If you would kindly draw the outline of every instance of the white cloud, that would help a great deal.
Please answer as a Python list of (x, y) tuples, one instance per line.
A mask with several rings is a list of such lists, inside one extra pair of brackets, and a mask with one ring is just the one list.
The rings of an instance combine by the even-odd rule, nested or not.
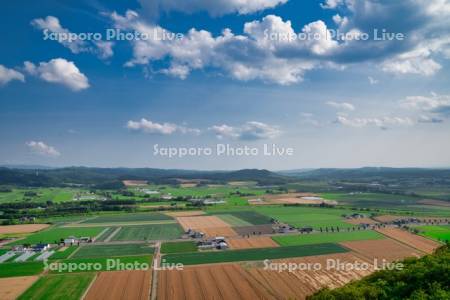
[(450, 95), (439, 95), (432, 92), (430, 96), (409, 96), (402, 101), (402, 105), (407, 108), (417, 110), (423, 112), (433, 113), (439, 115), (445, 116), (446, 117), (450, 116)]
[(326, 104), (333, 107), (337, 109), (349, 111), (353, 111), (355, 110), (355, 106), (353, 104), (346, 102), (338, 102), (330, 101), (326, 103)]
[(444, 122), (444, 120), (440, 118), (432, 116), (424, 115), (420, 115), (418, 119), (418, 123), (431, 123), (433, 124), (440, 123)]
[(182, 0), (140, 0), (140, 2), (146, 12), (152, 15), (156, 14), (160, 11), (178, 11), (186, 13), (192, 13), (200, 11), (205, 11), (214, 16), (219, 16), (231, 13), (248, 14), (253, 13), (278, 6), (287, 2), (289, 0), (217, 0), (213, 1), (209, 0), (188, 0), (190, 1)]
[(61, 155), (60, 152), (53, 147), (48, 145), (41, 141), (30, 141), (25, 144), (32, 150), (30, 151), (32, 151), (37, 154), (50, 157), (57, 157)]
[(56, 58), (46, 62), (41, 62), (37, 65), (27, 61), (24, 63), (25, 69), (29, 74), (36, 76), (47, 82), (56, 83), (61, 84), (69, 88), (74, 91), (78, 91), (89, 88), (88, 78), (82, 73), (80, 71), (73, 62), (67, 60), (62, 58)]
[(386, 129), (395, 126), (411, 126), (415, 123), (408, 117), (392, 117), (384, 116), (386, 117), (364, 118), (351, 118), (342, 115), (338, 115), (335, 123), (350, 127), (361, 128), (371, 126), (377, 127), (382, 129)]
[(379, 80), (376, 79), (370, 76), (368, 76), (369, 83), (372, 85), (375, 85), (379, 83)]
[(216, 125), (211, 127), (210, 130), (214, 132), (219, 139), (226, 138), (241, 140), (250, 140), (271, 139), (280, 136), (281, 132), (278, 127), (269, 125), (261, 122), (250, 121), (238, 127), (235, 127), (223, 124), (224, 125)]
[(113, 52), (112, 48), (113, 44), (112, 42), (104, 41), (92, 41), (79, 39), (77, 35), (72, 33), (67, 29), (62, 27), (58, 18), (53, 16), (47, 16), (45, 19), (39, 18), (32, 20), (31, 23), (35, 28), (42, 30), (45, 36), (55, 36), (57, 41), (65, 47), (71, 50), (71, 52), (77, 54), (83, 52), (88, 52), (97, 54), (101, 59), (106, 59), (113, 56)]
[(25, 80), (24, 75), (16, 70), (7, 68), (2, 65), (0, 65), (0, 86), (5, 85), (11, 81), (16, 80), (18, 80), (24, 82)]
[(143, 118), (139, 121), (135, 121), (129, 120), (127, 123), (126, 127), (133, 131), (138, 131), (146, 133), (155, 134), (170, 135), (179, 132), (185, 134), (189, 133), (194, 134), (200, 134), (200, 130), (194, 128), (190, 128), (183, 126), (178, 125), (171, 123), (157, 123)]
[(339, 6), (344, 4), (344, 0), (325, 0), (325, 2), (320, 4), (322, 8), (327, 9), (334, 9), (338, 7)]

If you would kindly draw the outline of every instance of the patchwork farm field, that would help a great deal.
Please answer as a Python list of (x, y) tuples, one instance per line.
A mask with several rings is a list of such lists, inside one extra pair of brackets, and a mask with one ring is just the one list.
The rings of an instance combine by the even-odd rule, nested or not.
[(5, 300), (12, 300), (16, 299), (35, 282), (38, 278), (38, 276), (25, 276), (23, 277), (0, 278), (0, 299)]
[(44, 266), (42, 262), (26, 262), (16, 263), (10, 262), (8, 263), (2, 263), (0, 266), (0, 278), (10, 277), (23, 276), (36, 275), (42, 272), (44, 267)]
[(326, 243), (324, 244), (318, 244), (303, 246), (277, 247), (275, 248), (248, 249), (242, 250), (232, 250), (220, 252), (216, 251), (208, 252), (186, 253), (180, 254), (169, 254), (164, 256), (167, 263), (182, 263), (186, 265), (217, 263), (227, 262), (248, 261), (253, 261), (269, 259), (277, 259), (291, 257), (298, 257), (316, 255), (335, 253), (347, 252), (346, 249), (336, 244)]
[(155, 249), (145, 244), (113, 244), (109, 245), (105, 245), (91, 245), (81, 246), (79, 250), (71, 258), (89, 258), (104, 257), (127, 256), (138, 255), (153, 254)]
[(355, 212), (349, 210), (330, 208), (297, 207), (296, 206), (288, 207), (271, 206), (269, 207), (259, 207), (255, 208), (256, 212), (263, 214), (269, 217), (288, 224), (295, 227), (302, 227), (309, 226), (316, 229), (334, 226), (333, 227), (339, 226), (341, 228), (345, 228), (352, 227), (353, 225), (346, 223), (342, 217), (343, 214), (351, 214)]
[(116, 272), (101, 272), (96, 279), (84, 299), (89, 300), (97, 300), (101, 299), (110, 300), (120, 300), (124, 299), (137, 300), (148, 300), (150, 295), (151, 271), (120, 271)]
[(425, 253), (430, 254), (437, 248), (442, 245), (441, 244), (430, 239), (417, 235), (411, 233), (397, 228), (383, 228), (381, 229), (377, 229), (377, 231), (391, 238), (400, 242), (408, 245)]
[(47, 275), (42, 277), (37, 281), (23, 294), (17, 299), (22, 300), (26, 300), (30, 299), (37, 300), (55, 300), (59, 299), (72, 300), (79, 300), (87, 288), (94, 277), (94, 273), (86, 273), (84, 274), (75, 274), (53, 275)]
[(161, 245), (161, 253), (167, 254), (172, 253), (179, 253), (194, 252), (198, 251), (198, 247), (194, 241), (184, 241), (182, 242), (166, 242)]
[(420, 226), (416, 227), (419, 231), (420, 229), (420, 234), (426, 237), (432, 238), (432, 239), (440, 241), (450, 241), (450, 225), (434, 225), (430, 226)]
[(50, 188), (34, 188), (14, 189), (10, 192), (0, 192), (0, 203), (7, 203), (27, 201), (36, 202), (42, 202), (51, 201), (55, 203), (65, 202), (68, 201), (72, 201), (76, 194), (82, 191), (78, 189), (66, 188), (59, 188), (54, 187)]
[(109, 224), (114, 223), (141, 222), (150, 221), (154, 221), (173, 220), (173, 218), (164, 214), (158, 213), (137, 213), (135, 214), (131, 213), (126, 214), (108, 215), (103, 215), (83, 221), (82, 223), (96, 224), (97, 223), (105, 223)]
[(218, 211), (211, 210), (213, 211), (208, 211), (208, 214), (213, 215), (218, 215), (222, 218), (221, 216), (224, 214), (233, 216), (233, 217), (241, 220), (248, 223), (247, 225), (236, 225), (232, 224), (232, 226), (239, 226), (258, 225), (271, 224), (271, 218), (265, 214), (261, 214), (257, 212), (250, 210), (234, 211), (230, 211), (216, 210)]
[(150, 225), (132, 226), (128, 226), (122, 227), (120, 231), (111, 239), (114, 241), (125, 241), (158, 240), (167, 240), (179, 238), (183, 232), (182, 228), (177, 224), (156, 224)]
[(105, 229), (102, 227), (95, 227), (75, 228), (53, 227), (48, 229), (28, 236), (24, 239), (13, 242), (11, 245), (25, 244), (50, 243), (59, 243), (61, 238), (68, 238), (69, 236), (82, 237), (95, 237)]
[(61, 259), (65, 259), (69, 257), (73, 252), (78, 249), (78, 246), (67, 246), (69, 247), (64, 247), (60, 249), (59, 249), (48, 259), (52, 260)]
[(344, 231), (332, 233), (322, 233), (306, 234), (296, 235), (274, 236), (271, 238), (275, 241), (281, 246), (308, 245), (322, 243), (337, 243), (346, 241), (365, 240), (376, 240), (385, 238), (383, 235), (375, 231), (369, 230), (363, 230), (361, 231), (349, 231), (351, 232)]

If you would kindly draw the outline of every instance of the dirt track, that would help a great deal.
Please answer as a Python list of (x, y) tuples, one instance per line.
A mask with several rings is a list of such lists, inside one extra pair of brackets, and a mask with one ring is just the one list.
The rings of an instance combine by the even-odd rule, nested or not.
[(227, 239), (228, 245), (229, 245), (231, 249), (240, 249), (259, 248), (263, 248), (278, 247), (278, 244), (273, 241), (270, 237), (252, 237), (250, 238), (233, 238)]
[(117, 272), (101, 272), (98, 276), (93, 284), (90, 288), (85, 298), (87, 300), (97, 300), (101, 299), (108, 300), (125, 300), (134, 299), (145, 300), (149, 299), (149, 295), (151, 278), (151, 271), (119, 271)]
[(381, 260), (384, 259), (390, 262), (401, 260), (408, 257), (419, 257), (425, 254), (424, 253), (406, 245), (389, 238), (385, 238), (387, 239), (377, 240), (359, 241), (341, 242), (340, 244), (350, 249), (368, 259), (372, 261), (376, 258), (381, 264)]
[(263, 270), (261, 266), (246, 267), (239, 264), (225, 264), (221, 265), (188, 267), (181, 271), (161, 271), (158, 283), (158, 299), (193, 299), (198, 300), (207, 299), (302, 299), (323, 287), (337, 287), (371, 273), (373, 269), (363, 271), (341, 270), (326, 271), (326, 259), (338, 259), (344, 263), (364, 262), (352, 253), (344, 254), (328, 255), (278, 261), (281, 262), (312, 263), (318, 262), (323, 266), (322, 270), (283, 272)]
[(381, 229), (377, 229), (377, 231), (387, 236), (400, 242), (408, 245), (414, 248), (429, 254), (433, 252), (437, 248), (441, 245), (437, 242), (428, 239), (408, 232), (397, 228), (383, 228)]
[(51, 225), (45, 224), (24, 224), (22, 225), (14, 225), (0, 226), (0, 234), (22, 233), (29, 233), (39, 231), (46, 228), (50, 226)]
[(38, 278), (38, 276), (26, 276), (22, 277), (0, 278), (0, 299), (5, 300), (11, 300), (15, 299), (19, 296), (35, 282)]

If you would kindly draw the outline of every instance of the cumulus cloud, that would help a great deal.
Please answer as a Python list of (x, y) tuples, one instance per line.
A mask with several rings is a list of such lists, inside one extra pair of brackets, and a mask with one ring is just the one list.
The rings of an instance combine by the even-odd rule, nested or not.
[(340, 110), (353, 111), (355, 110), (355, 106), (353, 104), (346, 102), (338, 102), (330, 101), (326, 103), (326, 104)]
[(82, 73), (80, 71), (73, 62), (67, 60), (62, 58), (56, 58), (46, 62), (40, 62), (38, 66), (28, 61), (24, 62), (25, 70), (31, 75), (36, 76), (43, 80), (48, 82), (60, 84), (65, 86), (74, 91), (78, 91), (83, 90), (88, 88), (89, 86), (88, 78)]
[(422, 112), (432, 113), (438, 115), (446, 117), (450, 117), (450, 95), (439, 95), (435, 93), (431, 93), (430, 96), (409, 96), (402, 101), (402, 105), (407, 108), (416, 110)]
[(41, 141), (30, 141), (26, 143), (26, 144), (31, 151), (37, 154), (44, 156), (53, 157), (57, 157), (61, 155), (59, 151), (57, 150), (52, 146), (50, 146)]
[(251, 121), (247, 122), (241, 126), (230, 126), (225, 124), (212, 126), (210, 130), (216, 134), (219, 139), (228, 138), (239, 140), (252, 140), (271, 139), (278, 136), (282, 133), (277, 126), (272, 126), (261, 122)]
[(45, 36), (55, 36), (57, 41), (65, 47), (69, 49), (73, 53), (77, 54), (83, 52), (88, 52), (93, 53), (99, 56), (100, 58), (105, 59), (113, 56), (113, 51), (112, 49), (113, 43), (108, 41), (94, 41), (84, 40), (80, 39), (66, 28), (62, 27), (62, 26), (58, 18), (53, 16), (48, 16), (45, 18), (38, 18), (31, 21), (31, 25), (38, 29), (43, 31)]
[(146, 12), (153, 16), (161, 11), (178, 11), (186, 13), (192, 13), (201, 11), (205, 11), (214, 16), (219, 16), (231, 13), (246, 14), (254, 13), (286, 3), (289, 0), (217, 0), (213, 1), (209, 0), (192, 0), (188, 1), (184, 0), (141, 0), (139, 1)]
[(200, 133), (200, 129), (191, 128), (171, 123), (157, 123), (147, 119), (143, 118), (139, 121), (135, 121), (129, 120), (126, 126), (129, 130), (136, 131), (153, 134), (171, 135), (177, 132), (185, 134), (187, 133), (196, 134)]
[(0, 86), (2, 86), (8, 84), (10, 81), (17, 80), (24, 82), (25, 80), (24, 75), (16, 70), (7, 68), (2, 65), (0, 65)]
[(342, 115), (338, 115), (335, 123), (350, 127), (359, 128), (367, 127), (371, 126), (373, 127), (377, 127), (381, 129), (387, 129), (394, 126), (410, 126), (414, 125), (414, 121), (408, 117), (392, 117), (384, 116), (386, 117), (364, 118), (351, 118)]

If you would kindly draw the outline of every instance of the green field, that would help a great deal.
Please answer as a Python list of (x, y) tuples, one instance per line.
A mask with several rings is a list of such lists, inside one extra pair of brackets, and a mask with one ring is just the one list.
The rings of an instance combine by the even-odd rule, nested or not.
[(415, 227), (420, 230), (420, 234), (426, 237), (427, 237), (440, 241), (450, 241), (450, 225), (434, 225), (429, 226), (423, 226)]
[(252, 210), (232, 211), (222, 209), (216, 210), (212, 209), (208, 211), (208, 214), (215, 215), (224, 215), (222, 214), (230, 215), (238, 219), (248, 223), (247, 225), (235, 225), (238, 226), (261, 225), (266, 224), (270, 224), (272, 219), (268, 216), (257, 212)]
[(48, 229), (28, 236), (24, 239), (15, 241), (10, 245), (26, 244), (49, 243), (59, 243), (61, 238), (66, 238), (70, 236), (81, 237), (94, 237), (100, 233), (104, 228), (102, 227), (94, 227), (76, 228), (78, 227), (71, 228), (57, 227), (53, 227)]
[(94, 277), (94, 273), (87, 273), (83, 274), (76, 274), (54, 275), (48, 275), (40, 278), (23, 294), (17, 299), (22, 300), (26, 300), (30, 299), (37, 300), (55, 300), (59, 299), (72, 300), (76, 300), (80, 299)]
[(274, 236), (271, 238), (281, 246), (309, 245), (313, 244), (326, 243), (336, 243), (348, 241), (363, 240), (368, 240), (381, 239), (385, 237), (375, 231), (367, 230), (362, 231), (346, 232), (305, 234), (301, 235), (292, 235), (278, 236)]
[(108, 238), (110, 235), (111, 234), (118, 228), (114, 226), (111, 227), (108, 227), (106, 231), (101, 234), (96, 240), (96, 242), (101, 242)]
[(175, 254), (171, 254), (163, 255), (167, 263), (182, 263), (186, 265), (217, 263), (225, 262), (246, 261), (252, 261), (270, 259), (277, 259), (293, 257), (297, 257), (318, 255), (336, 253), (341, 253), (349, 251), (337, 244), (326, 243), (324, 244), (320, 244), (271, 248), (237, 250), (202, 252)]
[(149, 240), (167, 240), (179, 238), (183, 232), (182, 228), (177, 224), (156, 224), (152, 225), (128, 226), (123, 227), (113, 238), (114, 241), (126, 241)]
[(334, 226), (338, 226), (341, 228), (346, 228), (354, 226), (343, 221), (342, 215), (354, 213), (354, 211), (348, 210), (329, 208), (300, 207), (296, 206), (286, 207), (267, 206), (255, 208), (258, 213), (264, 214), (277, 220), (288, 224), (295, 227), (305, 227), (310, 226), (316, 229)]
[(59, 188), (54, 187), (50, 188), (34, 188), (12, 189), (12, 192), (0, 192), (0, 203), (22, 202), (25, 201), (38, 202), (42, 202), (51, 201), (55, 203), (63, 202), (72, 200), (76, 194), (80, 192), (80, 189), (64, 188)]
[(194, 252), (198, 251), (198, 249), (196, 243), (192, 241), (186, 241), (184, 242), (171, 242), (163, 243), (161, 247), (161, 253), (167, 254), (172, 253), (181, 253)]
[(0, 264), (0, 278), (3, 277), (11, 277), (22, 276), (35, 275), (41, 273), (43, 270), (44, 266), (42, 262), (23, 262), (19, 263), (4, 263)]
[(87, 258), (106, 257), (125, 256), (153, 254), (155, 249), (145, 244), (112, 244), (110, 245), (90, 245), (82, 246), (71, 258)]
[(218, 217), (224, 221), (232, 226), (248, 226), (252, 225), (252, 224), (245, 221), (239, 218), (238, 218), (231, 214), (221, 214), (216, 216)]
[(61, 259), (65, 259), (69, 257), (78, 247), (79, 246), (69, 246), (68, 248), (63, 251), (59, 251), (57, 249), (56, 252), (48, 259), (52, 260)]
[(97, 217), (83, 221), (82, 223), (96, 224), (99, 223), (118, 223), (135, 222), (154, 221), (171, 220), (174, 219), (164, 214), (158, 213), (125, 213), (127, 214), (105, 215), (97, 216)]
[[(135, 270), (135, 264), (138, 264), (138, 266), (142, 266), (142, 264), (145, 264), (144, 267), (150, 267), (153, 255), (147, 255), (143, 256), (132, 256), (108, 258), (105, 257), (101, 258), (72, 258), (50, 263), (49, 262), (50, 274), (71, 273), (105, 271)], [(129, 269), (127, 265), (131, 267)], [(70, 267), (73, 270), (69, 270)]]

